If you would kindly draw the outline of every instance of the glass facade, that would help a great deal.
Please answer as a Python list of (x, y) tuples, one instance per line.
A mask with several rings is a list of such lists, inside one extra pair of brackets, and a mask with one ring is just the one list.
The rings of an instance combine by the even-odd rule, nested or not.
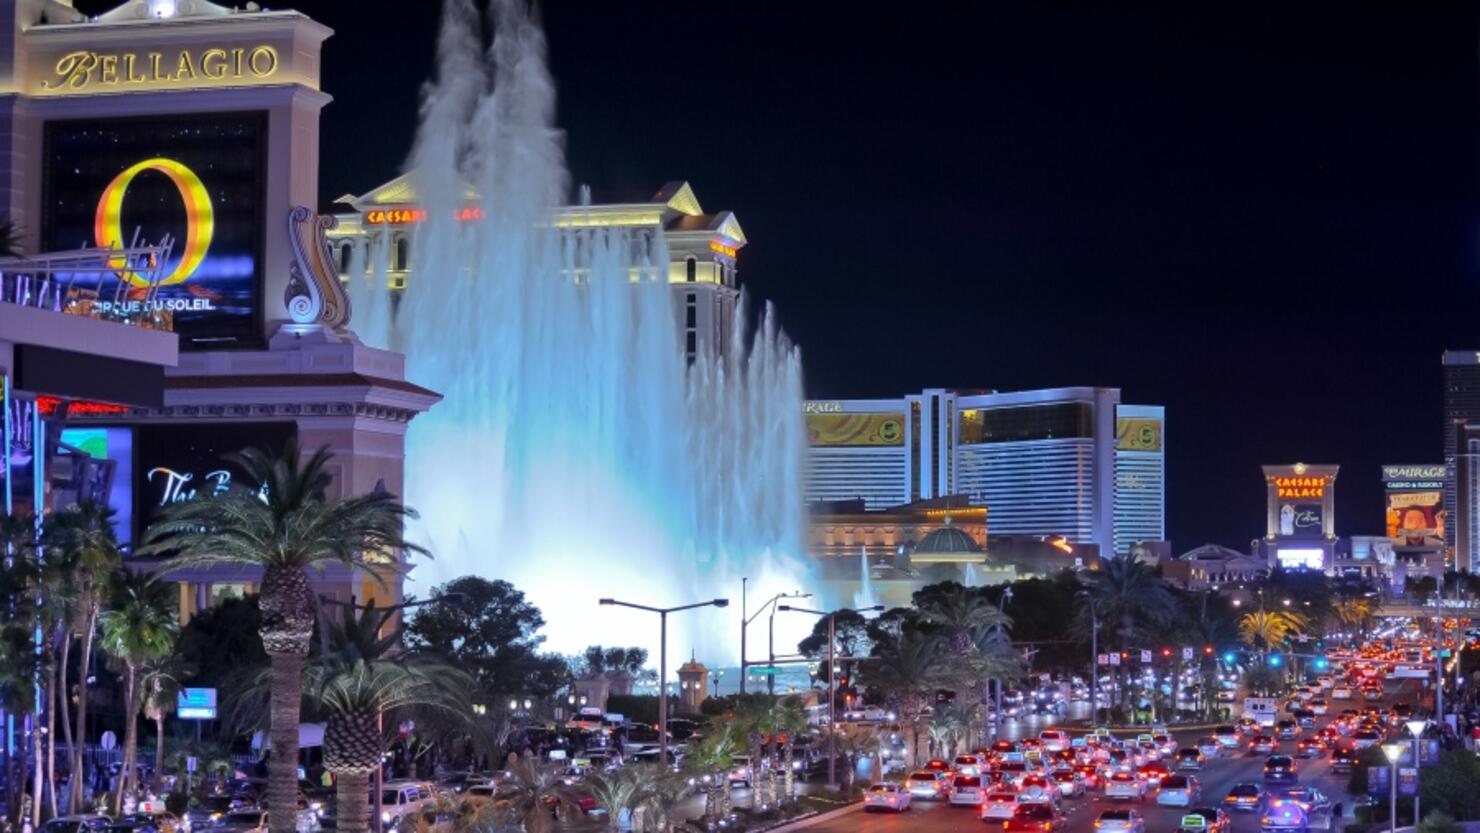
[(1093, 405), (1081, 402), (1072, 402), (1004, 408), (962, 410), (960, 418), (960, 445), (966, 445), (1051, 439), (1089, 438), (1094, 436)]

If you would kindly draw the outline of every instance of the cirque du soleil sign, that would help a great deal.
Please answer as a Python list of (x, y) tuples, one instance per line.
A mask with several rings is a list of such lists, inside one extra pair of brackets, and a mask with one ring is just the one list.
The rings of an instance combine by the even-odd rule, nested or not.
[(110, 53), (87, 50), (76, 50), (60, 55), (52, 68), (55, 77), (41, 81), (42, 92), (94, 92), (117, 89), (265, 82), (278, 72), (280, 64), (278, 49), (264, 44), (250, 47), (190, 49), (183, 48), (169, 56), (161, 52), (122, 52)]

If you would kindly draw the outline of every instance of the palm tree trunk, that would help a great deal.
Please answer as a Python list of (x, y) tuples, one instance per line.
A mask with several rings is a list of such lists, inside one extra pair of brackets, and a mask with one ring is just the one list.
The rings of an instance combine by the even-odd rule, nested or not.
[(33, 789), (31, 807), (31, 822), (33, 829), (39, 829), (44, 791), (45, 771), (43, 764), (43, 742), (41, 736), (40, 713), (32, 715), (32, 733)]
[[(297, 766), (301, 701), (303, 657), (294, 654), (276, 653), (270, 656), (272, 687), (270, 707), (270, 737), (271, 743), (268, 794), (270, 806), (281, 808), (297, 807)], [(269, 817), (270, 833), (295, 833), (296, 825), (295, 813), (272, 813)]]
[(163, 735), (165, 714), (162, 708), (154, 716), (156, 732), (156, 746), (154, 760), (154, 776), (157, 784), (162, 785), (164, 762), (164, 740)]
[[(70, 649), (72, 642), (72, 632), (65, 621), (60, 632), (61, 639), (57, 704), (57, 711), (63, 732), (63, 736), (70, 759), (75, 746), (69, 706), (69, 686), (67, 680), (67, 671), (70, 658)], [(70, 774), (71, 782), (77, 781), (81, 774), (75, 767)], [(72, 812), (72, 804), (69, 790), (68, 813)]]
[(88, 698), (88, 687), (87, 682), (90, 675), (93, 639), (96, 628), (96, 617), (95, 602), (85, 602), (86, 608), (83, 620), (79, 683), (78, 704), (76, 716), (75, 743), (72, 749), (73, 777), (69, 799), (69, 805), (73, 808), (80, 808), (82, 803), (84, 779), (84, 752), (87, 740), (86, 721)]
[(352, 772), (335, 772), (337, 828), (342, 833), (366, 833), (369, 829), (370, 800), (369, 789), (370, 772), (354, 771)]
[[(56, 786), (55, 752), (56, 748), (56, 725), (57, 709), (60, 698), (58, 690), (58, 663), (51, 662), (48, 677), (45, 781), (47, 785), (47, 794), (50, 816), (59, 816)], [(51, 645), (55, 646), (54, 639)]]
[(136, 776), (135, 756), (138, 739), (137, 734), (136, 671), (133, 665), (128, 664), (125, 673), (125, 707), (124, 711), (125, 731), (123, 762), (113, 802), (115, 814), (122, 813), (124, 794), (132, 789)]

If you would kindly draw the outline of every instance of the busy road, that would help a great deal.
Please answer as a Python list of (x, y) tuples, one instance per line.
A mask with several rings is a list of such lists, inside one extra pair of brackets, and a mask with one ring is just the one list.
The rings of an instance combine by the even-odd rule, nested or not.
[[(1271, 753), (1249, 751), (1250, 735), (1241, 736), (1240, 747), (1206, 759), (1199, 771), (1179, 773), (1196, 777), (1201, 796), (1193, 798), (1190, 805), (1228, 809), (1224, 799), (1237, 784), (1258, 784), (1261, 790), (1272, 792), (1293, 786), (1314, 787), (1330, 799), (1329, 829), (1339, 833), (1344, 823), (1340, 815), (1351, 816), (1354, 798), (1346, 794), (1349, 773), (1332, 771), (1330, 750), (1323, 750), (1318, 758), (1298, 758), (1296, 739), (1276, 740), (1270, 732), (1275, 754), (1289, 755), (1296, 761), (1296, 783), (1265, 784), (1265, 764)], [(982, 821), (978, 807), (916, 797), (906, 812), (851, 813), (808, 828), (819, 833), (895, 833), (899, 831), (929, 830), (933, 833), (979, 833), (985, 828), (1002, 828), (1002, 822)], [(1186, 809), (1158, 804), (1158, 790), (1150, 789), (1143, 801), (1108, 800), (1101, 790), (1090, 790), (1082, 797), (1059, 799), (1062, 817), (1050, 828), (1065, 833), (1096, 833), (1096, 820), (1106, 810), (1135, 810), (1145, 825), (1134, 833), (1176, 833)], [(1227, 833), (1259, 833), (1261, 813), (1258, 809), (1229, 810)], [(1402, 700), (1414, 701), (1420, 696), (1415, 684), (1399, 684), (1384, 697), (1383, 708)], [(1197, 746), (1198, 739), (1207, 735), (1207, 730), (1172, 732), (1179, 749)], [(1303, 729), (1299, 737), (1309, 738), (1332, 721), (1322, 716), (1314, 729)], [(1310, 830), (1326, 829), (1327, 819), (1312, 815)], [(1164, 760), (1168, 770), (1174, 770), (1175, 763), (1170, 755)], [(1370, 703), (1352, 703), (1355, 707), (1380, 705)]]

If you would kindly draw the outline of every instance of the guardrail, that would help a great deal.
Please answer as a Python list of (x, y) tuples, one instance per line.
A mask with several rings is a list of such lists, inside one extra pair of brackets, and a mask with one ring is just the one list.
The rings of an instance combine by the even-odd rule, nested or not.
[[(165, 266), (174, 245), (168, 235), (162, 245), (141, 245), (103, 249), (93, 248), (40, 254), (28, 257), (0, 258), (0, 302), (56, 312), (118, 322), (145, 328), (172, 331), (173, 313), (160, 307), (156, 301)], [(112, 292), (101, 293), (98, 288), (110, 279), (114, 282)]]

